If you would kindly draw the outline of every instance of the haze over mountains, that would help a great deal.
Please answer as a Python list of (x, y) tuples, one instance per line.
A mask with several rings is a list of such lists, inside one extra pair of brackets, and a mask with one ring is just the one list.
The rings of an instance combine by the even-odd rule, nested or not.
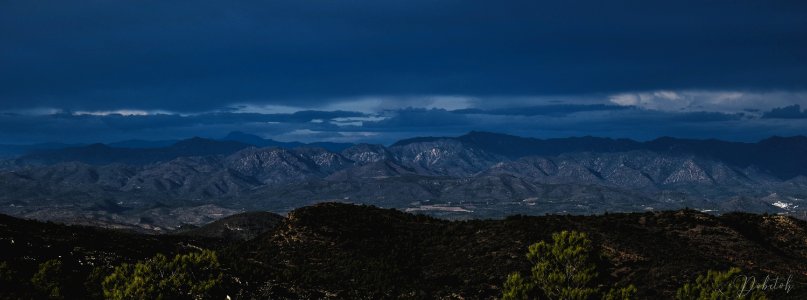
[(185, 224), (200, 224), (244, 210), (268, 210), (281, 213), (324, 200), (369, 204), (451, 218), (503, 217), (512, 214), (574, 213), (585, 214), (621, 211), (645, 211), (688, 208), (720, 213), (731, 211), (766, 212), (805, 217), (807, 192), (807, 137), (773, 137), (754, 143), (662, 138), (646, 142), (621, 139), (586, 137), (555, 139), (535, 139), (485, 132), (473, 132), (457, 137), (424, 137), (401, 140), (389, 146), (364, 144), (318, 143), (311, 144), (279, 142), (237, 132), (218, 140), (195, 138), (174, 142), (131, 142), (128, 146), (96, 144), (34, 151), (0, 162), (0, 212), (39, 219), (151, 230), (175, 229)]

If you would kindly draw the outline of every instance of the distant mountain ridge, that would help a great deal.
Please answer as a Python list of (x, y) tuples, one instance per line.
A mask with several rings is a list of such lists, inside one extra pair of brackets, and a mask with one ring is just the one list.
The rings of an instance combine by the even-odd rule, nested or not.
[(161, 140), (157, 141), (139, 140), (130, 140), (108, 143), (78, 144), (46, 143), (27, 145), (0, 145), (0, 158), (19, 158), (23, 163), (32, 164), (51, 164), (60, 162), (77, 161), (93, 164), (121, 163), (136, 164), (144, 164), (172, 159), (177, 157), (205, 155), (230, 154), (236, 151), (250, 146), (261, 147), (278, 147), (282, 148), (317, 147), (338, 153), (354, 144), (348, 143), (320, 142), (309, 143), (293, 142), (283, 142), (262, 138), (258, 136), (241, 132), (232, 132), (220, 139), (213, 139), (197, 137), (181, 140)]
[(354, 145), (350, 143), (319, 142), (310, 143), (292, 142), (282, 142), (269, 139), (260, 138), (259, 136), (235, 131), (237, 132), (232, 132), (220, 140), (225, 141), (234, 141), (252, 145), (259, 147), (276, 147), (287, 148), (310, 147), (318, 147), (335, 152), (339, 152)]
[[(433, 168), (436, 159), (443, 154), (420, 151), (426, 148), (444, 151), (446, 155), (459, 155), (458, 159), (470, 165), (463, 167), (467, 171), (476, 170), (483, 166), (471, 167), (476, 164), (484, 164), (486, 160), (493, 161), (512, 160), (529, 156), (556, 156), (561, 154), (582, 152), (601, 153), (636, 151), (648, 151), (678, 155), (687, 154), (718, 161), (743, 168), (752, 167), (768, 172), (781, 179), (789, 179), (800, 175), (807, 176), (807, 136), (773, 137), (754, 143), (683, 139), (664, 137), (645, 142), (623, 139), (600, 138), (592, 136), (548, 139), (528, 138), (496, 133), (474, 131), (458, 137), (421, 137), (401, 140), (387, 147), (379, 145), (359, 144), (358, 150), (354, 144), (344, 143), (318, 142), (314, 143), (282, 142), (240, 132), (233, 132), (218, 140), (197, 137), (178, 141), (127, 141), (108, 144), (94, 144), (83, 146), (71, 146), (62, 148), (58, 145), (43, 144), (28, 154), (18, 158), (14, 163), (20, 165), (44, 165), (62, 162), (77, 161), (96, 165), (113, 163), (136, 164), (146, 164), (174, 159), (180, 157), (214, 155), (228, 155), (249, 147), (308, 148), (322, 148), (331, 152), (344, 154), (358, 161), (366, 161), (373, 158), (360, 158), (356, 156), (363, 153), (386, 160), (410, 159), (419, 164), (430, 164)], [(436, 173), (452, 173), (445, 169)], [(369, 152), (366, 147), (376, 147)]]
[(180, 157), (215, 155), (229, 154), (248, 147), (251, 145), (232, 141), (218, 141), (195, 137), (190, 139), (183, 140), (166, 147), (154, 148), (118, 148), (99, 143), (83, 146), (39, 151), (25, 155), (15, 160), (15, 163), (23, 165), (45, 165), (63, 162), (81, 162), (98, 165), (117, 163), (138, 165), (170, 160)]
[[(118, 148), (100, 144), (39, 152), (4, 162), (0, 175), (0, 211), (15, 215), (54, 219), (75, 219), (93, 215), (129, 223), (144, 214), (144, 226), (171, 226), (177, 222), (159, 223), (170, 218), (153, 218), (154, 214), (170, 213), (172, 209), (210, 205), (232, 210), (250, 209), (283, 212), (305, 205), (334, 200), (370, 204), (449, 217), (503, 217), (509, 214), (577, 213), (584, 214), (611, 211), (636, 211), (689, 208), (718, 212), (737, 211), (780, 213), (807, 218), (807, 137), (771, 138), (755, 143), (660, 138), (649, 142), (589, 137), (558, 139), (537, 139), (483, 132), (472, 132), (458, 137), (428, 137), (403, 140), (389, 146), (358, 144), (334, 151), (308, 144), (282, 143), (240, 133), (229, 135), (232, 140), (188, 139), (160, 148)], [(220, 213), (218, 208), (206, 207), (193, 213)], [(62, 207), (59, 214), (50, 213), (55, 206)]]
[(774, 136), (756, 143), (730, 142), (713, 139), (705, 140), (682, 139), (669, 137), (663, 137), (645, 142), (639, 142), (627, 139), (600, 138), (591, 136), (566, 138), (546, 139), (528, 138), (488, 132), (471, 132), (459, 137), (435, 137), (406, 139), (397, 142), (390, 147), (402, 147), (407, 145), (444, 140), (458, 141), (464, 144), (491, 154), (504, 156), (512, 159), (528, 156), (554, 156), (566, 153), (583, 152), (601, 153), (635, 151), (642, 150), (674, 154), (689, 154), (705, 158), (717, 160), (741, 167), (754, 166), (771, 173), (782, 179), (788, 179), (801, 175), (807, 175), (807, 136), (783, 137)]

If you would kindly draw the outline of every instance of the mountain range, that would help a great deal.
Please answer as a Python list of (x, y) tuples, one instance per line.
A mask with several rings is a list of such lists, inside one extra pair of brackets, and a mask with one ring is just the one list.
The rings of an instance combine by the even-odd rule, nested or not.
[(807, 206), (807, 137), (773, 137), (754, 143), (664, 138), (644, 142), (622, 139), (587, 137), (556, 139), (527, 138), (486, 132), (473, 132), (457, 137), (422, 137), (403, 140), (389, 145), (323, 143), (308, 144), (279, 142), (237, 132), (220, 139), (191, 138), (171, 144), (137, 148), (97, 144), (34, 151), (0, 162), (0, 212), (17, 216), (82, 224), (89, 223), (142, 230), (171, 230), (187, 225), (197, 225), (245, 210), (267, 210), (284, 213), (298, 207), (325, 201), (337, 201), (368, 204), (454, 219), (499, 218), (514, 214), (570, 213), (583, 214), (624, 211), (647, 211), (689, 208), (718, 213), (733, 211), (779, 213), (805, 218)]

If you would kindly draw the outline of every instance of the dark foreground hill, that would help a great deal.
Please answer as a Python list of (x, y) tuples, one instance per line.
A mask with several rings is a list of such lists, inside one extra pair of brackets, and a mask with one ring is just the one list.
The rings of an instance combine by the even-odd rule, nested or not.
[[(252, 239), (238, 242), (183, 235), (146, 235), (20, 220), (8, 217), (0, 217), (0, 259), (12, 266), (20, 282), (30, 277), (37, 263), (47, 259), (60, 259), (69, 267), (76, 282), (86, 281), (92, 269), (87, 263), (105, 267), (150, 256), (157, 252), (172, 254), (203, 248), (217, 250), (223, 267), (227, 293), (235, 299), (364, 298), (417, 298), (488, 299), (498, 297), (506, 275), (514, 271), (529, 272), (529, 265), (525, 257), (528, 245), (543, 240), (549, 240), (552, 233), (563, 230), (576, 230), (588, 233), (593, 242), (599, 276), (595, 282), (606, 286), (631, 283), (638, 287), (640, 299), (670, 299), (677, 287), (710, 269), (725, 270), (732, 266), (741, 267), (743, 274), (763, 279), (766, 275), (792, 278), (792, 291), (768, 294), (772, 299), (805, 299), (807, 295), (807, 222), (788, 217), (737, 213), (716, 216), (689, 210), (588, 216), (515, 216), (500, 220), (449, 221), (368, 206), (327, 203), (294, 210), (278, 224), (248, 221), (249, 224), (268, 224), (272, 229)], [(33, 291), (11, 289), (18, 295), (35, 295)], [(242, 219), (261, 218), (261, 214), (251, 214)], [(17, 283), (14, 289), (26, 289), (25, 283)]]
[(205, 237), (226, 240), (237, 240), (241, 241), (251, 239), (267, 231), (274, 229), (277, 225), (283, 221), (284, 217), (280, 215), (269, 212), (247, 212), (233, 215), (220, 219), (201, 227), (188, 230), (179, 234), (186, 236)]
[(41, 299), (46, 297), (33, 289), (30, 280), (40, 264), (48, 260), (56, 260), (63, 263), (63, 271), (60, 275), (62, 288), (61, 293), (67, 299), (80, 299), (93, 298), (91, 294), (99, 292), (100, 286), (98, 281), (88, 283), (88, 279), (94, 268), (107, 272), (113, 267), (125, 263), (131, 263), (151, 257), (158, 253), (171, 254), (195, 251), (201, 248), (220, 248), (224, 245), (219, 240), (196, 237), (187, 237), (163, 235), (148, 235), (125, 231), (83, 226), (74, 226), (19, 219), (0, 214), (0, 299)]

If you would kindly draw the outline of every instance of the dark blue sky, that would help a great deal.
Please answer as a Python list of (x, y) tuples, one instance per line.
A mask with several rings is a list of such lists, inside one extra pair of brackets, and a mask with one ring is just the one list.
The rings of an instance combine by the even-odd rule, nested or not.
[(805, 1), (392, 1), (87, 1), (5, 1), (0, 4), (0, 143), (73, 142), (179, 138), (196, 135), (216, 137), (235, 129), (278, 139), (388, 142), (413, 135), (454, 135), (475, 129), (543, 137), (592, 135), (646, 139), (664, 135), (753, 141), (769, 135), (807, 134), (807, 8)]

